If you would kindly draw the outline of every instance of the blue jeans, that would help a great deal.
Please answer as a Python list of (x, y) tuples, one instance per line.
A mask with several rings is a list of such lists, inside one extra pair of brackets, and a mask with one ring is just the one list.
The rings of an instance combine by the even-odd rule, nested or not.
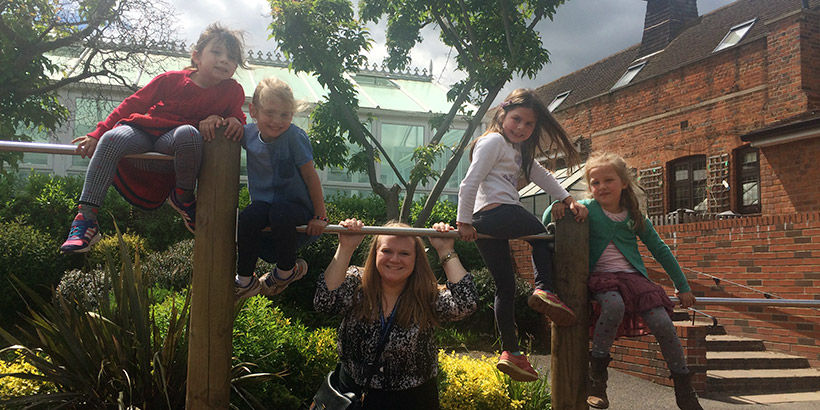
[[(481, 255), (496, 284), (495, 303), (495, 316), (502, 343), (502, 350), (519, 351), (515, 328), (514, 300), (515, 296), (515, 276), (508, 239), (547, 232), (546, 228), (538, 218), (519, 205), (503, 204), (489, 210), (477, 212), (473, 216), (473, 225), (478, 233), (490, 235), (493, 239), (477, 239), (476, 244)], [(552, 260), (552, 251), (545, 240), (530, 240), (534, 268), (535, 284), (536, 289), (551, 290), (553, 273)]]

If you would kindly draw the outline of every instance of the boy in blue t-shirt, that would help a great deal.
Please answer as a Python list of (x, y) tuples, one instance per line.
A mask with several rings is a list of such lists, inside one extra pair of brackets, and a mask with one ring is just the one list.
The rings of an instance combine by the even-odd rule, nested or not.
[[(296, 258), (298, 248), (316, 240), (328, 224), (321, 183), (313, 163), (313, 153), (307, 134), (292, 122), (297, 105), (290, 87), (284, 82), (275, 78), (265, 78), (256, 88), (248, 110), (255, 123), (246, 125), (241, 142), (247, 153), (248, 186), (251, 202), (240, 214), (238, 229), (238, 258), (235, 282), (235, 300), (261, 294), (269, 296), (279, 295), (290, 283), (303, 277), (307, 271), (307, 262)], [(274, 270), (258, 278), (254, 273), (258, 256), (276, 265)], [(298, 233), (295, 226), (307, 224), (307, 233)], [(270, 226), (270, 236), (266, 236), (262, 231)]]

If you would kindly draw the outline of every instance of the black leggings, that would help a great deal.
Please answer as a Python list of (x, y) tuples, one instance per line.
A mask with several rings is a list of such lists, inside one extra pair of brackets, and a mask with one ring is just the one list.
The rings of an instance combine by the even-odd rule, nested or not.
[[(473, 225), (478, 233), (486, 234), (495, 237), (491, 239), (477, 239), (476, 244), (483, 259), (494, 280), (496, 287), (494, 310), (498, 329), (501, 336), (502, 350), (515, 351), (520, 350), (516, 334), (514, 304), (516, 284), (508, 239), (547, 232), (541, 221), (520, 205), (503, 204), (486, 211), (480, 211), (473, 215)], [(551, 291), (553, 274), (552, 259), (552, 250), (548, 248), (548, 242), (544, 240), (531, 240), (533, 265), (535, 269), (534, 275), (535, 288)]]
[[(303, 206), (290, 202), (279, 202), (272, 204), (259, 201), (253, 201), (240, 213), (238, 228), (238, 251), (237, 274), (241, 276), (251, 276), (257, 263), (257, 259), (264, 250), (265, 244), (273, 246), (272, 255), (280, 270), (288, 270), (294, 268), (296, 257), (296, 253), (303, 241), (300, 241), (296, 226), (306, 224), (312, 216), (310, 211)], [(271, 227), (270, 242), (263, 241), (263, 234), (262, 230), (267, 227)]]

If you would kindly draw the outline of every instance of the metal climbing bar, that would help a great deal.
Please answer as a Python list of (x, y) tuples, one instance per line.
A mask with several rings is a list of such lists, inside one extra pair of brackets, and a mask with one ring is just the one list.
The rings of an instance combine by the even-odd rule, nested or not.
[[(0, 151), (18, 152), (39, 153), (66, 155), (80, 155), (75, 152), (76, 146), (64, 144), (40, 143), (13, 141), (0, 141)], [(126, 155), (125, 158), (140, 159), (163, 160), (174, 160), (173, 156), (155, 152), (148, 152), (138, 154)]]
[[(370, 226), (364, 226), (360, 231), (352, 231), (340, 225), (329, 225), (325, 228), (324, 233), (343, 234), (387, 235), (404, 236), (419, 236), (434, 237), (459, 238), (459, 234), (457, 230), (446, 232), (440, 232), (430, 228), (394, 227)], [(554, 240), (554, 235), (545, 233), (525, 236), (513, 239), (530, 240)], [(307, 228), (306, 224), (296, 227), (298, 232), (305, 232)], [(494, 238), (491, 236), (482, 234), (478, 234), (478, 238)]]

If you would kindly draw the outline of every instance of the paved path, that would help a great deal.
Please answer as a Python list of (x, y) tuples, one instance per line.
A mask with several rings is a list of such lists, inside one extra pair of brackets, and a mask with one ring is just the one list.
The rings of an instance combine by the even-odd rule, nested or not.
[[(674, 388), (664, 386), (610, 369), (610, 376), (608, 394), (611, 403), (610, 410), (677, 410), (674, 398)], [(759, 409), (774, 410), (820, 410), (820, 391), (808, 393), (778, 395), (736, 396), (714, 395), (707, 395), (701, 398), (700, 402), (704, 410), (755, 410)], [(534, 366), (540, 371), (544, 368), (549, 369), (549, 356), (533, 356)]]

